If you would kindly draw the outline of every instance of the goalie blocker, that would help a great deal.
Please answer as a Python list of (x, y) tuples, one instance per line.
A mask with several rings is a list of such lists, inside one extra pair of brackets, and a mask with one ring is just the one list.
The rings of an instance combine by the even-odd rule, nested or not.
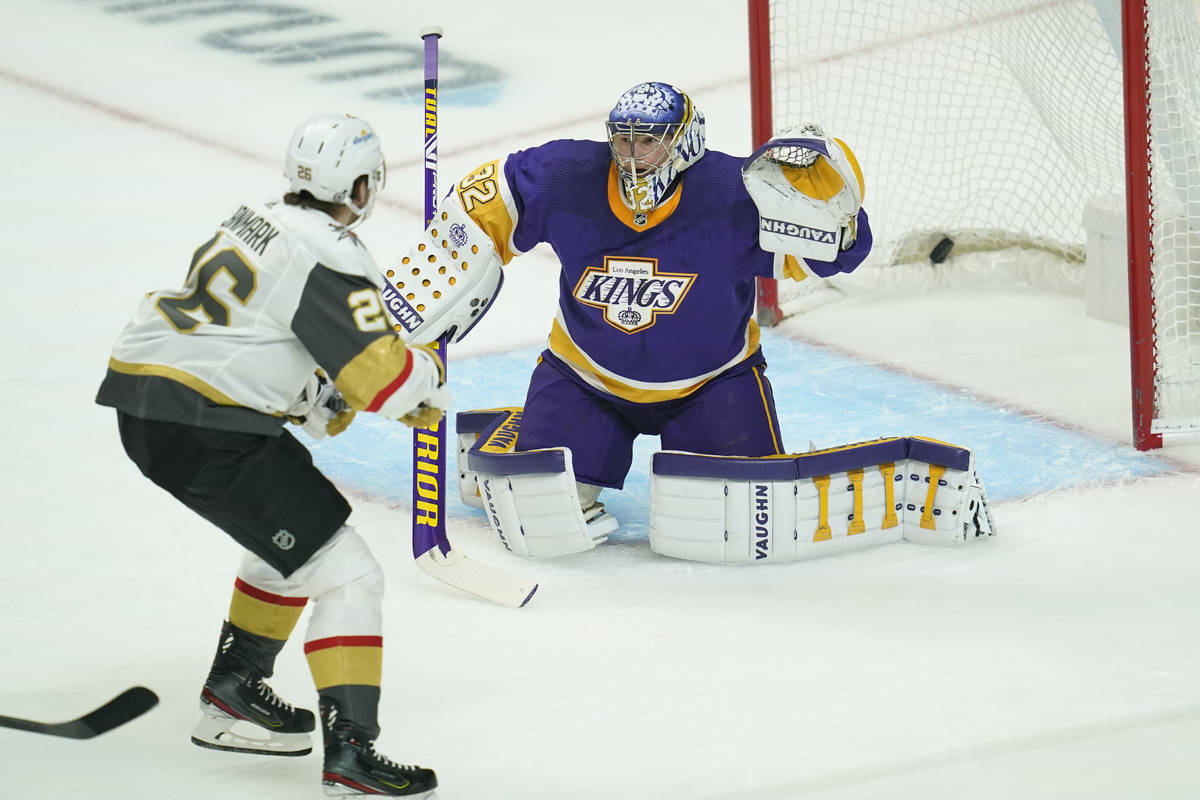
[(855, 550), (905, 539), (925, 544), (954, 545), (976, 538), (995, 535), (986, 493), (969, 449), (921, 437), (889, 438), (790, 456), (758, 458), (723, 457), (668, 451), (656, 453), (652, 464), (650, 546), (655, 552), (672, 557), (715, 563), (762, 563), (799, 560)]

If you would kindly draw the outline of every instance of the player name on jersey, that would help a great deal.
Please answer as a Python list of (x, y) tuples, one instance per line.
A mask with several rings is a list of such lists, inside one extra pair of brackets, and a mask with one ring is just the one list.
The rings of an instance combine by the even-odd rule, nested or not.
[(265, 253), (266, 248), (279, 232), (270, 222), (244, 205), (242, 205), (231, 217), (222, 223), (221, 227), (229, 231), (246, 243), (248, 247), (261, 255)]

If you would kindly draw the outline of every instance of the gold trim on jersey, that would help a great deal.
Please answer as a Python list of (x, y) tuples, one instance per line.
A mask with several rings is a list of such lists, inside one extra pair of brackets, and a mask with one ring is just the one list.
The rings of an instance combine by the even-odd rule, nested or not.
[(611, 163), (609, 170), (607, 196), (610, 208), (615, 217), (628, 227), (639, 232), (652, 228), (664, 221), (674, 212), (680, 201), (682, 190), (682, 180), (676, 188), (672, 195), (658, 207), (647, 212), (637, 212), (638, 217), (644, 214), (646, 220), (644, 224), (638, 225), (635, 220), (635, 213), (627, 208), (621, 198), (618, 171), (615, 163)]
[(349, 406), (357, 410), (368, 409), (381, 391), (385, 389), (399, 378), (408, 364), (407, 348), (402, 340), (393, 334), (387, 333), (377, 338), (345, 364), (334, 379), (335, 386), (342, 394)]
[[(465, 211), (491, 240), (501, 258), (503, 264), (508, 264), (516, 254), (509, 245), (515, 224), (502, 183), (504, 179), (497, 159), (482, 165), (459, 181), (456, 187), (458, 198)], [(446, 249), (452, 249), (445, 244)]]
[(565, 363), (583, 380), (591, 386), (628, 401), (640, 403), (660, 402), (685, 397), (693, 393), (710, 380), (752, 355), (758, 348), (760, 333), (756, 320), (750, 318), (747, 328), (745, 346), (740, 354), (711, 372), (681, 381), (658, 383), (640, 382), (608, 371), (593, 362), (572, 339), (560, 317), (555, 318), (549, 338), (549, 349)]
[(773, 419), (771, 405), (767, 397), (763, 382), (765, 378), (763, 374), (764, 368), (760, 366), (756, 366), (751, 370), (755, 377), (758, 387), (760, 396), (764, 409), (774, 448), (776, 454), (782, 453), (779, 441), (780, 437), (777, 432), (775, 424)]
[(203, 396), (218, 405), (243, 407), (243, 404), (236, 401), (197, 377), (177, 368), (156, 364), (138, 364), (119, 361), (115, 358), (110, 358), (108, 366), (115, 372), (140, 377), (160, 377), (172, 380)]

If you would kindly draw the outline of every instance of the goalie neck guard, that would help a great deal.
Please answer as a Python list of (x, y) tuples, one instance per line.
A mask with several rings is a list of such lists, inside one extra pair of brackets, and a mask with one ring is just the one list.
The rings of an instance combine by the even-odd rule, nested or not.
[(658, 82), (640, 83), (622, 94), (610, 113), (606, 123), (607, 141), (620, 178), (622, 200), (631, 211), (644, 212), (654, 209), (667, 198), (679, 174), (700, 159), (705, 151), (705, 124), (703, 115), (685, 92), (669, 84)]

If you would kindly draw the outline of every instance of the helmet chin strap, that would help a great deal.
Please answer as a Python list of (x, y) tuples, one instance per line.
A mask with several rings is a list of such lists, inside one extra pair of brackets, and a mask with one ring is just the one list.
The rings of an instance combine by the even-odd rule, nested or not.
[(352, 198), (347, 199), (344, 204), (350, 211), (356, 215), (356, 219), (346, 225), (346, 229), (352, 229), (356, 227), (366, 220), (371, 214), (375, 205), (376, 193), (375, 189), (368, 183), (368, 198), (366, 203), (361, 207), (354, 203)]

